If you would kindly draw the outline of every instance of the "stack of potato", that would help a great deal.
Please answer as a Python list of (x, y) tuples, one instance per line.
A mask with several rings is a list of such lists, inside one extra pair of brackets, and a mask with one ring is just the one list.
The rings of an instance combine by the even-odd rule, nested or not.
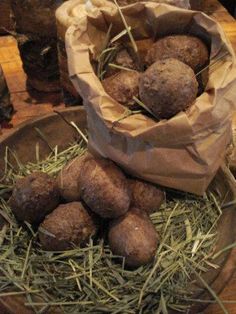
[[(81, 104), (82, 100), (78, 93), (74, 87), (70, 79), (68, 71), (68, 60), (66, 52), (65, 43), (65, 35), (68, 28), (75, 23), (87, 15), (91, 15), (98, 10), (110, 10), (114, 9), (115, 5), (113, 1), (95, 0), (88, 1), (89, 4), (86, 5), (86, 1), (82, 0), (69, 0), (71, 1), (66, 1), (58, 8), (56, 12), (56, 16), (58, 48), (58, 59), (59, 63), (60, 75), (61, 86), (63, 90), (64, 94), (64, 100), (66, 104), (71, 105)], [(155, 2), (168, 4), (177, 6), (181, 8), (189, 8), (189, 0), (156, 0)], [(117, 0), (117, 4), (120, 6), (124, 6), (132, 3), (139, 2), (136, 0)]]
[[(60, 251), (69, 249), (75, 246), (85, 245), (91, 236), (95, 236), (99, 232), (104, 235), (108, 232), (108, 241), (113, 254), (125, 257), (125, 264), (130, 267), (137, 267), (153, 260), (158, 246), (158, 235), (150, 219), (149, 215), (160, 208), (165, 195), (163, 190), (151, 184), (128, 177), (110, 160), (97, 158), (89, 153), (85, 154), (69, 162), (61, 171), (56, 180), (45, 173), (35, 172), (17, 181), (10, 200), (10, 205), (16, 218), (20, 222), (28, 222), (39, 227), (39, 238), (42, 246), (45, 250)], [(108, 230), (105, 226), (108, 221)]]
[(205, 89), (208, 79), (209, 50), (205, 43), (199, 38), (194, 35), (172, 35), (163, 37), (154, 42), (151, 40), (140, 40), (136, 42), (139, 52), (139, 58), (135, 56), (130, 44), (124, 44), (119, 47), (111, 63), (123, 68), (122, 70), (110, 68), (108, 63), (106, 69), (105, 78), (102, 82), (105, 90), (111, 97), (121, 104), (132, 109), (136, 106), (135, 97), (139, 98), (155, 117), (159, 119), (168, 119), (185, 110), (191, 106), (195, 100)]

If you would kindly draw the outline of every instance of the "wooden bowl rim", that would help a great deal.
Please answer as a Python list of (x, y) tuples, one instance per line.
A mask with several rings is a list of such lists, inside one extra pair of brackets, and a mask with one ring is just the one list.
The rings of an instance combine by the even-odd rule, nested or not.
[[(216, 293), (220, 293), (224, 288), (227, 284), (236, 269), (236, 248), (228, 251), (228, 252), (222, 265), (222, 268), (218, 275), (214, 279), (211, 283), (211, 286), (216, 286)], [(48, 114), (47, 114), (25, 122), (19, 125), (14, 129), (7, 134), (2, 136), (0, 139), (0, 147), (6, 145), (7, 142), (17, 136), (21, 132), (32, 127), (32, 128), (41, 122), (49, 121), (53, 118), (59, 117), (57, 113), (53, 112)], [(11, 314), (15, 313), (16, 306), (21, 312), (21, 314), (28, 314), (33, 312), (24, 306), (24, 297), (11, 297), (0, 297), (0, 307), (1, 313), (7, 313)], [(219, 171), (226, 175), (228, 183), (236, 199), (236, 182), (234, 177), (228, 168), (223, 164), (219, 170)], [(63, 114), (70, 113), (75, 113), (79, 115), (84, 115), (85, 111), (83, 107), (72, 107), (64, 109), (59, 112)], [(202, 304), (194, 306), (190, 313), (195, 313), (203, 310), (209, 304)], [(236, 206), (232, 205), (229, 209), (231, 209), (233, 213), (233, 218), (236, 225)], [(236, 241), (236, 230), (234, 230), (233, 236)], [(199, 298), (203, 295), (201, 294), (203, 293), (199, 294)], [(53, 310), (49, 313), (55, 313)]]

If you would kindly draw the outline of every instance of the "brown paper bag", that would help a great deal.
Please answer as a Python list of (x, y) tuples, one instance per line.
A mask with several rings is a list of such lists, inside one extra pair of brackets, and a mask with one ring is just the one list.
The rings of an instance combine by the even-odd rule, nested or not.
[[(67, 57), (65, 47), (65, 34), (69, 26), (73, 25), (77, 20), (82, 18), (87, 15), (89, 16), (94, 14), (98, 10), (103, 10), (105, 6), (111, 7), (115, 7), (113, 0), (108, 1), (100, 0), (71, 0), (65, 2), (57, 9), (56, 14), (57, 27), (58, 41), (57, 48), (58, 46), (58, 57), (60, 74), (60, 78), (61, 86), (63, 89), (64, 98), (64, 102), (68, 105), (75, 105), (81, 104), (82, 100), (70, 80), (68, 70), (67, 63)], [(184, 8), (190, 8), (189, 0), (152, 0), (155, 2), (162, 3), (166, 3), (178, 6)], [(125, 5), (136, 2), (136, 0), (117, 0), (119, 5)]]
[(231, 114), (236, 102), (236, 74), (235, 57), (232, 48), (219, 24), (203, 13), (175, 8), (176, 7), (150, 2), (141, 2), (126, 7), (122, 10), (128, 24), (132, 27), (132, 31), (135, 38), (157, 37), (172, 33), (189, 33), (203, 37), (211, 43), (211, 64), (221, 55), (228, 51), (227, 56), (210, 68), (209, 81), (205, 91), (186, 112), (181, 112), (169, 120), (156, 121), (142, 114), (136, 114), (114, 124), (124, 112), (124, 108), (108, 95), (94, 72), (90, 59), (94, 59), (101, 51), (109, 24), (113, 23), (113, 31), (120, 32), (124, 27), (116, 8), (98, 11), (95, 15), (79, 20), (76, 26), (70, 27), (66, 35), (67, 52), (69, 61), (69, 72), (74, 85), (77, 90), (83, 98), (88, 117), (89, 143), (90, 148), (102, 156), (112, 159), (129, 173), (133, 175), (154, 183), (173, 188), (198, 194), (203, 194), (224, 159), (226, 148), (231, 138)]

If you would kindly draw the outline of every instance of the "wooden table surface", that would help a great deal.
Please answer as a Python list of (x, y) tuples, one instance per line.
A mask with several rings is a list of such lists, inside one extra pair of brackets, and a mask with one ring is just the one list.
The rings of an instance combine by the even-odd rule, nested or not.
[[(16, 111), (9, 127), (15, 127), (19, 124), (27, 120), (50, 112), (55, 109), (60, 110), (64, 108), (65, 106), (62, 102), (60, 93), (48, 94), (37, 93), (31, 89), (27, 89), (26, 77), (23, 71), (15, 40), (10, 36), (0, 37), (0, 63), (2, 66), (11, 94), (12, 102)], [(223, 27), (236, 52), (236, 22), (232, 16), (221, 6), (217, 0), (205, 0), (204, 8), (204, 12), (217, 19)], [(236, 314), (236, 274), (231, 280), (220, 296), (221, 300), (232, 301), (224, 304), (230, 314)], [(204, 314), (220, 314), (222, 311), (217, 304), (213, 304), (207, 308)], [(6, 128), (1, 130), (0, 129), (0, 134), (7, 134), (10, 129)], [(235, 117), (235, 126), (236, 124), (236, 115)], [(236, 265), (232, 265), (234, 268)]]

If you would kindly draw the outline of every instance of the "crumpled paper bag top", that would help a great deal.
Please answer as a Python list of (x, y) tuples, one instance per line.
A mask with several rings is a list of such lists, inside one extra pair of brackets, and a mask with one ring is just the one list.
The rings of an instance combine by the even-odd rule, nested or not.
[[(56, 14), (57, 26), (58, 36), (64, 40), (65, 34), (68, 28), (75, 23), (78, 19), (82, 18), (87, 15), (92, 15), (96, 14), (96, 11), (105, 9), (105, 7), (111, 8), (115, 8), (115, 4), (112, 0), (108, 1), (100, 0), (70, 0), (65, 2), (57, 9)], [(190, 8), (189, 0), (153, 0), (154, 2), (159, 3), (166, 3), (166, 4), (178, 6), (178, 7), (187, 9)], [(125, 5), (126, 4), (137, 2), (133, 0), (117, 0), (121, 6), (123, 1)]]
[[(226, 148), (231, 138), (231, 112), (235, 109), (236, 89), (236, 69), (234, 52), (222, 29), (218, 23), (203, 13), (181, 9), (171, 6), (149, 2), (143, 2), (124, 7), (122, 11), (128, 24), (132, 29), (133, 36), (138, 39), (151, 37), (155, 38), (174, 33), (194, 34), (203, 38), (210, 45), (211, 57), (209, 80), (205, 91), (186, 112), (181, 112), (169, 120), (162, 120), (158, 122), (142, 114), (137, 114), (126, 118), (118, 123), (114, 123), (124, 113), (125, 108), (109, 96), (105, 91), (94, 71), (91, 60), (96, 58), (101, 52), (109, 25), (112, 23), (113, 36), (124, 29), (119, 13), (116, 8), (112, 8), (98, 11), (94, 16), (86, 16), (68, 30), (66, 37), (66, 43), (69, 62), (69, 71), (73, 84), (83, 99), (88, 118), (89, 138), (89, 147), (102, 156), (107, 157), (113, 160), (131, 174), (151, 182), (178, 189), (198, 194), (203, 194), (218, 169), (224, 158)], [(228, 55), (214, 65), (215, 60), (227, 51)]]
[(112, 2), (100, 0), (70, 0), (65, 2), (58, 8), (56, 12), (57, 30), (59, 38), (63, 39), (64, 42), (64, 40), (65, 34), (68, 28), (79, 20), (87, 15), (94, 15), (98, 11), (101, 9), (105, 10), (105, 7), (111, 8), (115, 8), (115, 4)]

